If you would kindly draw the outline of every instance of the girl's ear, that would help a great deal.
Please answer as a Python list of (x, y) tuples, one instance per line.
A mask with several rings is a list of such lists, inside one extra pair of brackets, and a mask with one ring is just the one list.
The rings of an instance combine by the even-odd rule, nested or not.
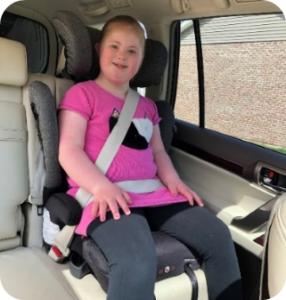
[(98, 55), (99, 55), (100, 46), (99, 43), (96, 43), (94, 47)]

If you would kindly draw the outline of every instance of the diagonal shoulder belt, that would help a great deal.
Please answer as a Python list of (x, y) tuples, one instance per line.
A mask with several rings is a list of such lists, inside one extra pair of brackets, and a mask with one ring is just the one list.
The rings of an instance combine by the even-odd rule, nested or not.
[[(98, 169), (105, 175), (109, 168), (124, 139), (132, 120), (136, 110), (139, 100), (139, 94), (133, 90), (129, 88), (127, 95), (124, 105), (117, 123), (110, 134), (101, 151), (95, 163)], [(133, 180), (120, 182), (116, 182), (115, 184), (126, 191), (136, 193), (145, 193), (152, 192), (164, 186), (159, 180), (153, 179), (149, 179), (145, 180)], [(80, 188), (75, 196), (76, 199), (80, 204), (82, 208), (86, 207), (89, 203), (93, 201), (93, 195), (89, 193), (82, 188)]]
[[(129, 88), (125, 102), (122, 109), (121, 113), (117, 122), (106, 141), (95, 163), (98, 169), (105, 175), (107, 171), (122, 143), (130, 125), (138, 104), (139, 100), (139, 94), (133, 90)], [(75, 197), (82, 207), (83, 208), (92, 201), (92, 195), (83, 189), (81, 187), (76, 194)]]

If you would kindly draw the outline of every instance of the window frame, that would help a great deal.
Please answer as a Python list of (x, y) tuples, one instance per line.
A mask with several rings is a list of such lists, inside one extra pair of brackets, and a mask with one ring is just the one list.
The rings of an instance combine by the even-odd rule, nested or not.
[[(200, 26), (200, 21), (205, 18), (200, 18), (198, 19), (191, 19), (186, 21), (192, 21), (194, 30), (195, 43), (197, 62), (198, 90), (198, 120), (198, 125), (183, 120), (177, 119), (178, 120), (189, 124), (206, 130), (215, 131), (215, 130), (210, 128), (206, 128), (205, 120), (206, 116), (205, 109), (206, 109), (205, 96), (205, 86), (203, 52), (203, 46), (201, 37)], [(167, 95), (174, 110), (175, 110), (177, 90), (178, 86), (178, 77), (180, 61), (181, 41), (181, 30), (180, 32), (181, 25), (184, 20), (178, 20), (173, 23), (171, 29), (170, 48), (172, 52), (176, 54), (172, 60), (170, 60), (169, 69), (169, 80), (168, 85), (170, 88)], [(258, 142), (245, 140), (233, 135), (228, 135), (225, 133), (217, 131), (217, 133), (252, 144), (258, 147), (280, 153), (281, 152), (284, 156), (285, 151), (277, 150), (273, 147), (264, 145)], [(233, 15), (228, 16), (216, 16), (212, 18), (229, 17), (233, 17)], [(261, 13), (258, 15), (267, 15), (272, 13)], [(249, 14), (249, 16), (256, 15), (254, 14)], [(277, 146), (279, 149), (284, 147)], [(176, 30), (172, 29), (176, 27)]]
[[(170, 57), (172, 57), (169, 64), (169, 78), (167, 95), (174, 110), (175, 107), (176, 98), (178, 83), (178, 79), (179, 67), (180, 49), (181, 31), (180, 33), (181, 25), (181, 20), (180, 20), (173, 23), (171, 27), (170, 50)], [(202, 47), (200, 29), (200, 24), (199, 19), (192, 19), (193, 23), (196, 43), (197, 69), (198, 80), (199, 118), (199, 128), (205, 128), (205, 96), (204, 75), (203, 52)]]

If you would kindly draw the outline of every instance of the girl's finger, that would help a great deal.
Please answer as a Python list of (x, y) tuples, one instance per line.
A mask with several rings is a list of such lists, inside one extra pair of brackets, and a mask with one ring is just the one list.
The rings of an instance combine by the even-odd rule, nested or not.
[(122, 190), (122, 194), (124, 198), (128, 204), (132, 204), (133, 203), (129, 194), (124, 190)]
[(203, 208), (204, 204), (200, 197), (193, 191), (189, 189), (189, 193), (190, 195), (188, 199), (190, 203), (190, 205), (194, 206), (192, 205), (194, 205), (194, 200), (201, 208), (202, 206)]
[(115, 220), (119, 220), (120, 219), (120, 215), (118, 206), (117, 201), (116, 201), (113, 199), (109, 201), (108, 204), (109, 207), (112, 213), (113, 217)]
[(173, 184), (169, 185), (168, 184), (168, 188), (170, 192), (172, 195), (172, 196), (176, 197), (178, 194), (177, 186), (175, 185), (171, 185)]
[(181, 186), (179, 190), (180, 194), (184, 195), (186, 197), (192, 207), (194, 205), (194, 201), (192, 191), (186, 186)]
[(106, 219), (106, 217), (107, 203), (104, 201), (100, 203), (99, 208), (99, 213), (100, 221), (104, 222)]
[(130, 215), (131, 212), (128, 205), (126, 200), (124, 196), (122, 194), (122, 196), (117, 198), (117, 201), (119, 205), (122, 209), (126, 215)]
[(192, 190), (186, 186), (182, 186), (181, 190), (180, 188), (180, 193), (184, 195), (188, 200), (191, 206), (195, 205), (194, 204), (194, 201), (201, 207), (205, 206), (201, 198)]
[(205, 206), (204, 205), (203, 201), (202, 200), (196, 193), (192, 191), (193, 197), (197, 204), (201, 207)]
[(92, 208), (92, 216), (94, 219), (97, 215), (99, 210), (99, 205), (98, 201), (94, 200)]
[(194, 204), (194, 202), (193, 197), (191, 193), (188, 193), (188, 196), (186, 196), (191, 206), (195, 205)]

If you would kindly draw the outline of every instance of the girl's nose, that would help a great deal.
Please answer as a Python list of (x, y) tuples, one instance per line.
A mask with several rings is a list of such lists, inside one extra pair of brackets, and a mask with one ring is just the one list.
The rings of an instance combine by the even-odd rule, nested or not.
[(123, 50), (119, 50), (117, 54), (118, 58), (124, 60), (125, 60), (126, 56), (124, 51)]

